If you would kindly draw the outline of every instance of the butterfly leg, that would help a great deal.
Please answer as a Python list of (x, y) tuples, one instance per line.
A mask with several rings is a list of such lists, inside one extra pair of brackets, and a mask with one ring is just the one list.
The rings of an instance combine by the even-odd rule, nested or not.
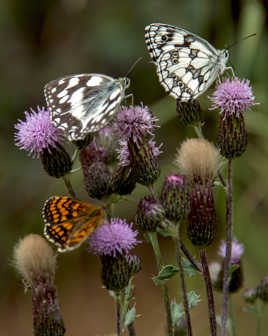
[(131, 93), (127, 95), (124, 97), (124, 100), (129, 99), (131, 100), (131, 105), (134, 105), (134, 95)]
[(233, 77), (235, 77), (235, 73), (233, 69), (233, 67), (229, 66), (231, 67), (226, 67), (225, 70), (230, 70), (232, 74)]

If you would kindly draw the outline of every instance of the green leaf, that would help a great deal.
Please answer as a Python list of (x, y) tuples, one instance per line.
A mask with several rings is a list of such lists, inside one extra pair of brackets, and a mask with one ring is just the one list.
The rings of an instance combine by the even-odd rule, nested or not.
[(258, 311), (257, 307), (253, 306), (247, 306), (242, 309), (246, 312), (254, 313), (258, 313)]
[(171, 232), (168, 230), (161, 228), (158, 227), (157, 229), (157, 233), (163, 236), (164, 237), (171, 237), (173, 236), (172, 232)]
[(192, 264), (188, 259), (184, 258), (183, 263), (183, 268), (184, 272), (187, 276), (191, 277), (197, 274), (197, 271)]
[(174, 301), (173, 301), (170, 306), (171, 310), (171, 314), (172, 320), (174, 325), (177, 325), (184, 314), (184, 313), (183, 309), (182, 304), (178, 304)]
[(136, 310), (134, 306), (132, 309), (131, 307), (131, 309), (127, 311), (125, 318), (124, 326), (125, 324), (125, 326), (129, 326), (134, 321), (136, 317)]
[(240, 265), (234, 264), (232, 265), (231, 266), (229, 270), (229, 276), (231, 277), (233, 272), (240, 267), (238, 266)]
[(165, 265), (160, 271), (156, 277), (153, 277), (153, 282), (154, 280), (155, 285), (159, 285), (164, 284), (166, 280), (170, 279), (172, 277), (177, 273), (178, 273), (178, 267), (177, 267), (173, 265)]
[(200, 299), (200, 295), (196, 294), (195, 291), (191, 291), (187, 293), (188, 302), (189, 306), (189, 309), (191, 309), (197, 305), (201, 300)]

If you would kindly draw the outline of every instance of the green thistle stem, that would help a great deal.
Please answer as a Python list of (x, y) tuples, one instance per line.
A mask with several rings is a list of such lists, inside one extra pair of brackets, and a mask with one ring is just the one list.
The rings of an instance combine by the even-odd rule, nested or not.
[(256, 336), (261, 336), (262, 323), (264, 310), (264, 303), (260, 300), (259, 299), (256, 305), (257, 309), (257, 329)]
[(199, 138), (204, 138), (204, 136), (202, 130), (202, 124), (201, 122), (197, 124), (198, 125), (193, 126), (196, 133)]
[(187, 295), (187, 292), (185, 279), (183, 266), (182, 262), (181, 249), (180, 229), (180, 226), (178, 223), (177, 228), (177, 232), (176, 251), (176, 255), (179, 271), (181, 283), (181, 288), (183, 300), (185, 316), (186, 316), (186, 321), (188, 333), (188, 336), (192, 336), (192, 330), (190, 313)]
[[(168, 332), (168, 336), (172, 336), (174, 335), (173, 328), (170, 305), (170, 300), (168, 290), (166, 283), (160, 286), (162, 286), (162, 291), (165, 305), (166, 315), (166, 320)], [(161, 253), (157, 237), (157, 233), (155, 232), (149, 232), (148, 231), (147, 236), (152, 245), (154, 252), (158, 268), (158, 272), (159, 271), (161, 270), (163, 266), (163, 262)]]
[(200, 264), (190, 253), (182, 241), (181, 239), (180, 242), (180, 247), (185, 256), (192, 265), (198, 272), (202, 272), (202, 268)]
[(62, 177), (66, 187), (70, 195), (74, 198), (76, 198), (76, 195), (72, 186), (69, 176), (66, 175)]
[(226, 327), (228, 312), (229, 287), (229, 276), (231, 263), (232, 243), (232, 209), (233, 205), (232, 184), (232, 162), (231, 158), (228, 162), (227, 177), (227, 185), (226, 208), (226, 255), (224, 259), (224, 266), (223, 289), (223, 293), (221, 321), (221, 336), (226, 336)]
[(231, 336), (236, 336), (235, 324), (234, 321), (234, 314), (233, 309), (232, 298), (230, 295), (229, 304), (229, 317), (231, 328), (230, 332)]
[(206, 287), (208, 303), (209, 317), (210, 324), (211, 336), (216, 336), (217, 334), (216, 316), (215, 311), (215, 307), (213, 291), (210, 275), (207, 260), (206, 253), (204, 249), (200, 249), (200, 258), (203, 270), (203, 275)]
[(134, 323), (131, 323), (128, 327), (128, 332), (129, 336), (135, 336), (136, 334), (134, 326)]
[(116, 322), (117, 332), (117, 336), (121, 336), (123, 335), (122, 324), (122, 315), (121, 298), (121, 293), (115, 293), (116, 314), (117, 319)]
[(72, 158), (72, 163), (74, 163), (77, 158), (79, 153), (79, 149), (77, 148), (75, 148)]

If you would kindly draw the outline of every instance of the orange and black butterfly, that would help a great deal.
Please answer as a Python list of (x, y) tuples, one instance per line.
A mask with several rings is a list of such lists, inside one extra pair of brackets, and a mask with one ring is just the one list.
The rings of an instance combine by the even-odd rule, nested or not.
[(59, 252), (63, 252), (72, 250), (80, 246), (99, 225), (105, 216), (104, 210), (100, 207), (87, 202), (76, 200), (66, 196), (53, 196), (46, 201), (42, 211), (42, 215), (45, 223), (44, 234), (49, 241), (56, 245)]

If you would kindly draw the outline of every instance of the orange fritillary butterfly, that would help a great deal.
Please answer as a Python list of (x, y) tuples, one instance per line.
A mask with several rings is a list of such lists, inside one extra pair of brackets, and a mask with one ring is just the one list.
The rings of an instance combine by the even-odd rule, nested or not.
[(56, 245), (59, 252), (63, 252), (72, 250), (80, 246), (97, 227), (105, 216), (103, 209), (90, 203), (76, 200), (66, 196), (53, 196), (46, 201), (43, 208), (42, 215), (45, 223), (44, 234), (49, 241)]

